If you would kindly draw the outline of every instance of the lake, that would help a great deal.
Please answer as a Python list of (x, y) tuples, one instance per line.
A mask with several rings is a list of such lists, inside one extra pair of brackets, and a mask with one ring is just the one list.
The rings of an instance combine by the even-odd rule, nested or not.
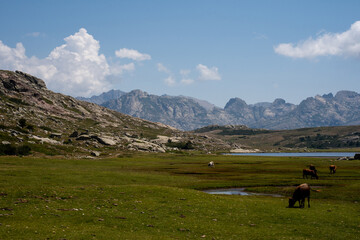
[(229, 155), (248, 156), (264, 156), (283, 157), (354, 157), (355, 153), (356, 152), (287, 152), (280, 152), (278, 153), (229, 153), (225, 155)]

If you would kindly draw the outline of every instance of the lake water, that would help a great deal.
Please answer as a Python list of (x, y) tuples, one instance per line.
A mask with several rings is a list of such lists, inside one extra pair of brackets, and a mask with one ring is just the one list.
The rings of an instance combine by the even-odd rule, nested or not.
[(203, 190), (203, 192), (210, 194), (230, 195), (239, 195), (243, 196), (258, 195), (268, 196), (277, 197), (283, 197), (280, 195), (275, 194), (257, 193), (247, 192), (246, 193), (245, 188), (227, 188), (223, 189), (213, 189)]
[(293, 152), (289, 153), (283, 152), (279, 152), (281, 153), (230, 153), (225, 155), (229, 155), (248, 156), (264, 156), (283, 157), (354, 157), (355, 153), (356, 152)]

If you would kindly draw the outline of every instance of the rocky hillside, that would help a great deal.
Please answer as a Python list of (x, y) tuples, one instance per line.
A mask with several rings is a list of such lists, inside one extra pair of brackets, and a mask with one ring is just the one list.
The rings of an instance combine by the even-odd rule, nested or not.
[(184, 130), (191, 130), (203, 127), (209, 125), (245, 125), (252, 128), (281, 129), (292, 129), (308, 127), (355, 125), (360, 124), (360, 94), (349, 91), (340, 91), (334, 97), (331, 93), (326, 95), (311, 97), (304, 100), (298, 105), (291, 104), (282, 99), (277, 99), (271, 103), (266, 103), (248, 104), (243, 100), (239, 98), (231, 98), (224, 108), (217, 107), (209, 103), (187, 97), (161, 96), (152, 95), (139, 90), (135, 90), (131, 92), (124, 94), (118, 98), (102, 103), (102, 105), (111, 109), (127, 114), (152, 121), (160, 122)]
[(129, 151), (145, 151), (160, 152), (196, 149), (206, 151), (226, 150), (231, 148), (231, 146), (219, 140), (200, 135), (182, 132), (174, 128), (160, 123), (156, 123), (126, 115), (89, 102), (81, 101), (72, 97), (53, 92), (47, 89), (45, 83), (40, 79), (19, 71), (14, 72), (0, 70), (0, 155), (23, 151), (24, 145), (33, 153), (40, 153), (50, 155), (87, 155), (112, 154)]
[(205, 134), (212, 137), (219, 138), (227, 142), (231, 142), (235, 145), (240, 146), (240, 149), (233, 149), (234, 152), (254, 151), (254, 149), (258, 149), (262, 151), (314, 151), (314, 149), (344, 149), (356, 152), (360, 150), (360, 126), (347, 126), (327, 127), (305, 128), (290, 130), (278, 130), (252, 129), (242, 125), (237, 126), (233, 125), (217, 126), (219, 125), (212, 125), (195, 130), (194, 132)]

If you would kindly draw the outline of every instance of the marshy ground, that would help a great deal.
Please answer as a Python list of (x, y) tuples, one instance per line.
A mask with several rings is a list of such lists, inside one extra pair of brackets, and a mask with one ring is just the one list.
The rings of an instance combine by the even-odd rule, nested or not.
[[(360, 161), (337, 161), (327, 158), (271, 157), (164, 154), (136, 154), (103, 159), (74, 159), (19, 157), (0, 157), (0, 239), (194, 239), (198, 238), (205, 239), (356, 239), (360, 233)], [(311, 208), (286, 208), (295, 186), (307, 182), (321, 192), (311, 192)], [(244, 187), (248, 191), (283, 195), (285, 197), (211, 195), (198, 190), (228, 187)], [(310, 164), (314, 164), (318, 168), (319, 179), (302, 179), (302, 170)], [(331, 163), (339, 166), (336, 174), (330, 175), (328, 167)], [(209, 161), (215, 161), (215, 167), (207, 167)]]

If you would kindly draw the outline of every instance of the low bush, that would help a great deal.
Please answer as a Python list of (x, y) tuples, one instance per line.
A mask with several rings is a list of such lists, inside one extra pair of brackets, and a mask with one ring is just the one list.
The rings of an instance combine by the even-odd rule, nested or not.
[(20, 156), (29, 155), (31, 151), (31, 149), (29, 146), (25, 145), (19, 146), (15, 146), (11, 144), (0, 144), (0, 155), (16, 155)]
[(191, 141), (185, 142), (174, 142), (168, 141), (168, 144), (167, 142), (166, 146), (180, 149), (184, 149), (188, 150), (190, 149), (194, 149), (193, 145), (192, 145)]

